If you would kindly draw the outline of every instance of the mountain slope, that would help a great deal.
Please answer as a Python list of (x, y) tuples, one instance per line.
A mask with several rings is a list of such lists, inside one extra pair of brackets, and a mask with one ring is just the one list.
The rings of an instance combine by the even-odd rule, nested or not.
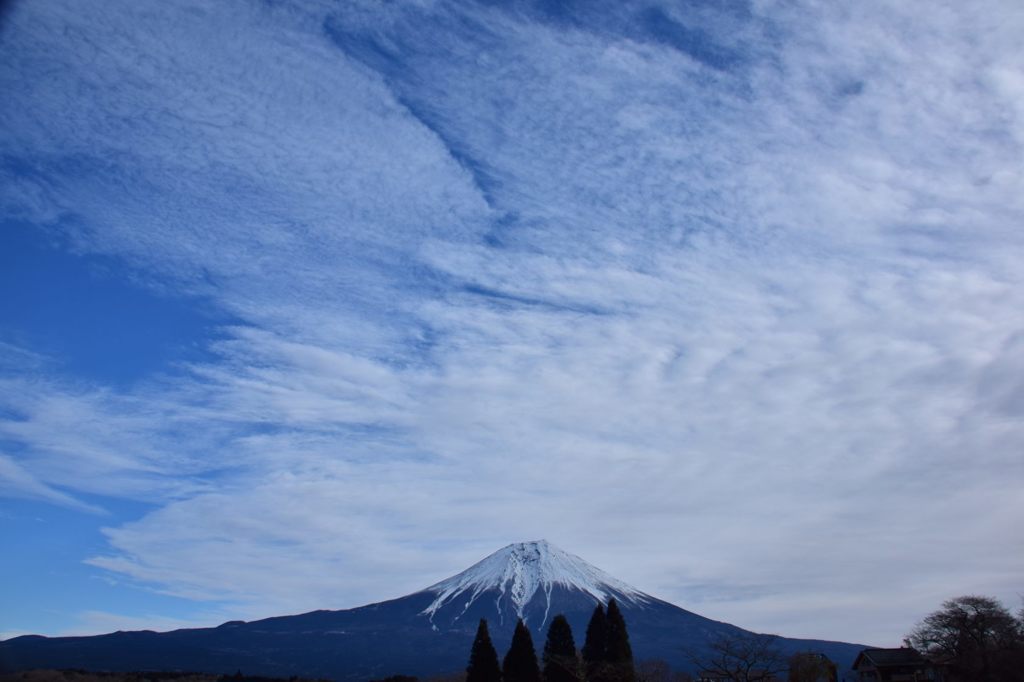
[[(616, 598), (624, 613), (637, 660), (660, 657), (681, 670), (690, 667), (684, 651), (703, 648), (715, 636), (745, 634), (737, 627), (702, 617), (639, 591), (545, 541), (511, 544), (454, 576), (406, 597), (347, 610), (321, 611), (249, 622), (228, 622), (216, 628), (188, 629), (169, 632), (122, 632), (90, 637), (49, 638), (30, 636), (0, 642), (0, 672), (42, 667), (117, 670), (189, 670), (229, 673), (239, 669), (248, 674), (359, 680), (399, 673), (426, 676), (463, 670), (479, 618), (487, 618), (500, 655), (507, 648), (516, 619), (522, 617), (541, 646), (549, 620), (558, 613), (566, 614), (579, 645), (596, 602)], [(817, 650), (847, 668), (861, 646), (846, 643), (783, 639), (778, 644), (787, 652)]]

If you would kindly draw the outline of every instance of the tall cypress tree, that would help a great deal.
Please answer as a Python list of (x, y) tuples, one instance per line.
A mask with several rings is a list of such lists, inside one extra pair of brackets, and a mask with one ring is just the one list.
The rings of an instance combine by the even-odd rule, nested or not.
[(478, 628), (472, 647), (469, 662), (466, 671), (466, 682), (501, 682), (501, 671), (496, 651), (491, 641), (486, 619), (481, 619)]
[(502, 670), (504, 682), (540, 682), (540, 672), (534, 647), (530, 633), (521, 618), (517, 622), (510, 647), (504, 659)]
[(585, 675), (588, 682), (605, 682), (607, 641), (607, 620), (603, 605), (599, 602), (595, 608), (587, 628), (586, 637), (582, 653)]
[(549, 627), (547, 638), (543, 652), (543, 676), (544, 682), (580, 682), (580, 668), (575, 645), (570, 625), (564, 615), (559, 614), (552, 621)]
[(625, 621), (615, 600), (611, 599), (608, 604), (606, 617), (607, 625), (607, 634), (605, 659), (608, 665), (608, 671), (611, 679), (617, 682), (634, 682), (636, 677), (632, 652)]

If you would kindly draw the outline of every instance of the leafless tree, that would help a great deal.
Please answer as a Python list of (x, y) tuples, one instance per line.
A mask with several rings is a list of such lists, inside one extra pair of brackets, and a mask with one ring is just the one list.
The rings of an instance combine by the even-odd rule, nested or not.
[(666, 661), (659, 659), (648, 659), (640, 661), (636, 665), (636, 678), (637, 682), (673, 682), (673, 676), (671, 668)]
[(998, 680), (1018, 680), (1022, 649), (1024, 645), (1019, 623), (1002, 604), (992, 598), (974, 595), (958, 597), (944, 602), (941, 609), (927, 616), (906, 638), (906, 642), (933, 660), (949, 665), (955, 677), (980, 682), (994, 682)]
[(777, 636), (740, 632), (716, 637), (704, 649), (688, 651), (687, 656), (698, 669), (698, 678), (727, 682), (768, 682), (776, 679), (787, 667), (787, 660), (777, 645)]

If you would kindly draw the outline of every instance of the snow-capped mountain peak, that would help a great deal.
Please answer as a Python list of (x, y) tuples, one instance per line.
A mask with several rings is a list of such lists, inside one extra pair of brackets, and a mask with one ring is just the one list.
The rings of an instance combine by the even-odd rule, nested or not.
[(650, 599), (638, 590), (616, 579), (578, 557), (564, 551), (544, 540), (510, 544), (462, 572), (430, 587), (425, 591), (436, 593), (436, 598), (422, 613), (431, 617), (444, 606), (465, 599), (463, 613), (483, 593), (498, 591), (497, 604), (499, 608), (503, 599), (510, 603), (518, 616), (522, 617), (525, 608), (540, 590), (550, 607), (552, 589), (557, 587), (583, 592), (603, 603), (612, 598), (637, 604), (646, 602)]

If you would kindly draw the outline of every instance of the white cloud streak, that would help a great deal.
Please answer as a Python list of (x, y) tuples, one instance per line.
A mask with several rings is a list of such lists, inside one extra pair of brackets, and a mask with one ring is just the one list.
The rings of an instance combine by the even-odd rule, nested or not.
[(103, 510), (95, 506), (83, 502), (65, 493), (42, 481), (22, 466), (14, 458), (0, 453), (0, 494), (44, 500), (51, 503), (94, 514), (101, 514)]

